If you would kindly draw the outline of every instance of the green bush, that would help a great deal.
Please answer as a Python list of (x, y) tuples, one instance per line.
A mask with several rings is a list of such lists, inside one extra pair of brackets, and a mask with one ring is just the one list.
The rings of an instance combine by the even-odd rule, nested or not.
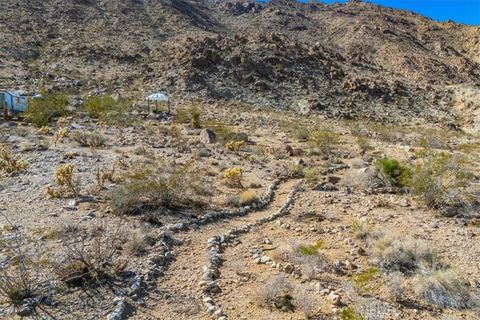
[(401, 187), (405, 185), (411, 174), (411, 170), (408, 167), (404, 166), (398, 161), (394, 159), (389, 158), (385, 158), (379, 159), (376, 164), (380, 171), (381, 177), (383, 181), (387, 184), (391, 186), (396, 186)]
[(109, 95), (104, 95), (102, 96), (91, 96), (86, 99), (83, 105), (83, 107), (88, 113), (91, 117), (96, 118), (108, 124), (117, 125), (125, 124), (130, 121), (130, 117), (128, 117), (128, 112), (131, 107), (131, 101), (123, 99), (117, 100)]
[(42, 92), (41, 97), (30, 100), (28, 104), (27, 108), (23, 114), (24, 119), (38, 127), (47, 126), (54, 118), (67, 115), (68, 99), (66, 95), (60, 92), (56, 92), (50, 93)]
[(341, 320), (365, 320), (365, 318), (361, 315), (356, 312), (353, 308), (349, 307), (344, 307), (340, 313), (339, 318)]
[(310, 133), (308, 144), (312, 147), (316, 149), (321, 154), (326, 156), (331, 154), (335, 147), (338, 142), (338, 136), (335, 132), (327, 130), (318, 130)]
[(410, 176), (407, 180), (408, 185), (416, 196), (418, 196), (429, 208), (439, 208), (445, 206), (461, 204), (465, 201), (467, 188), (473, 177), (473, 175), (466, 170), (466, 164), (463, 158), (444, 153), (437, 154), (429, 153), (414, 168)]
[(306, 168), (303, 170), (303, 174), (305, 181), (305, 183), (310, 186), (312, 186), (319, 182), (320, 180), (321, 174), (321, 170), (318, 168)]

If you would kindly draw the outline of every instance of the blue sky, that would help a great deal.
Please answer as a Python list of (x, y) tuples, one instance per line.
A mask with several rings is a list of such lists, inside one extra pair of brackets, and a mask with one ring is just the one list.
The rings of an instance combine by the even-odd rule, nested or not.
[[(416, 12), (436, 20), (441, 21), (450, 19), (456, 22), (474, 25), (480, 25), (480, 0), (369, 0), (367, 1), (384, 6), (408, 10)], [(346, 2), (346, 0), (319, 0), (322, 2), (328, 3), (337, 2)]]

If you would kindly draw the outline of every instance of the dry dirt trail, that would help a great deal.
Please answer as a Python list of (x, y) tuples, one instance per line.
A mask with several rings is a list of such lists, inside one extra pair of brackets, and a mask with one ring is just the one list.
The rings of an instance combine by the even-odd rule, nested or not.
[(212, 316), (208, 314), (202, 300), (202, 288), (201, 284), (203, 273), (203, 267), (208, 264), (208, 240), (215, 236), (219, 236), (233, 229), (242, 227), (250, 223), (257, 222), (261, 219), (270, 216), (284, 206), (288, 196), (298, 183), (298, 180), (288, 180), (279, 184), (274, 193), (274, 198), (268, 206), (261, 210), (251, 212), (245, 216), (235, 217), (202, 226), (198, 229), (179, 232), (174, 237), (182, 241), (182, 244), (175, 247), (175, 258), (168, 267), (164, 276), (158, 278), (157, 286), (148, 303), (144, 308), (138, 308), (134, 319), (169, 319), (173, 320), (184, 319), (212, 319)]

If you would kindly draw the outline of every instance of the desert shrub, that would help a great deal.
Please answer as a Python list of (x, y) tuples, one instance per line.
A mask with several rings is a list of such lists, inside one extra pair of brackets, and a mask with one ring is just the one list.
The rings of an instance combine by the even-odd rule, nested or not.
[(122, 182), (110, 192), (109, 200), (110, 206), (114, 213), (119, 214), (137, 214), (149, 209), (163, 208), (172, 208), (178, 206), (190, 205), (194, 202), (197, 195), (205, 192), (205, 180), (192, 161), (180, 165), (164, 161), (164, 162), (153, 165), (142, 163), (136, 163), (125, 173), (120, 177)]
[(317, 293), (304, 289), (297, 292), (295, 296), (294, 303), (296, 310), (300, 311), (304, 315), (307, 320), (311, 320), (315, 319), (319, 320), (323, 319), (319, 313), (319, 303), (315, 298)]
[(426, 129), (417, 140), (416, 143), (417, 146), (428, 149), (432, 148), (433, 149), (448, 149), (448, 145), (447, 140), (457, 133), (448, 131), (430, 129)]
[(450, 270), (441, 270), (429, 273), (425, 275), (421, 275), (417, 277), (415, 287), (415, 293), (420, 297), (426, 300), (428, 303), (433, 304), (441, 308), (449, 308), (464, 309), (473, 307), (478, 302), (469, 290), (469, 283), (464, 279)]
[(123, 244), (123, 248), (128, 254), (132, 255), (137, 256), (147, 253), (147, 248), (149, 244), (147, 240), (143, 235), (138, 232), (134, 232), (129, 235), (128, 239), (124, 245)]
[(243, 188), (242, 182), (242, 178), (243, 172), (241, 168), (235, 167), (230, 167), (232, 168), (228, 168), (225, 170), (223, 175), (225, 179), (227, 185), (234, 188)]
[(216, 136), (216, 140), (221, 144), (223, 145), (230, 141), (234, 140), (235, 141), (248, 141), (248, 136), (247, 134), (246, 140), (244, 140), (245, 136), (240, 136), (240, 134), (235, 133), (229, 126), (223, 123), (210, 120), (204, 122), (204, 127), (205, 127), (215, 132)]
[(411, 174), (411, 172), (409, 168), (400, 164), (400, 162), (394, 159), (389, 158), (385, 158), (379, 159), (376, 164), (380, 171), (381, 177), (385, 184), (392, 186), (396, 186), (400, 187), (405, 185)]
[(379, 287), (379, 285), (375, 285), (371, 283), (378, 277), (379, 273), (379, 269), (374, 267), (370, 267), (372, 268), (367, 268), (367, 269), (352, 277), (355, 284), (357, 290), (361, 293), (368, 293), (377, 290)]
[(47, 126), (51, 120), (57, 117), (63, 116), (67, 114), (68, 99), (66, 95), (62, 93), (58, 92), (48, 93), (42, 91), (42, 96), (38, 98), (30, 100), (28, 104), (27, 108), (23, 114), (24, 119), (38, 127)]
[(241, 192), (240, 194), (232, 196), (227, 199), (227, 203), (232, 206), (236, 206), (236, 207), (248, 205), (252, 204), (258, 201), (258, 198), (257, 193), (253, 190), (248, 189)]
[(57, 266), (56, 271), (61, 280), (70, 285), (76, 285), (83, 284), (90, 281), (101, 281), (106, 278), (110, 277), (123, 270), (126, 265), (126, 260), (122, 259), (119, 250), (122, 243), (122, 228), (110, 229), (102, 225), (93, 225), (87, 229), (72, 229), (63, 235), (62, 246), (63, 261)]
[(358, 136), (355, 140), (362, 153), (364, 153), (368, 151), (373, 149), (368, 139), (369, 138)]
[(312, 186), (319, 182), (320, 180), (321, 174), (321, 170), (318, 168), (305, 168), (303, 171), (303, 176), (306, 184)]
[(305, 244), (298, 245), (298, 251), (301, 255), (308, 256), (316, 255), (317, 254), (319, 249), (323, 248), (325, 244), (324, 240), (321, 239), (316, 242), (312, 244), (307, 245)]
[(399, 271), (405, 274), (410, 274), (420, 268), (437, 270), (444, 267), (439, 255), (436, 251), (425, 243), (393, 235), (387, 235), (375, 241), (373, 245), (372, 255), (374, 264), (383, 269), (389, 271)]
[(240, 152), (243, 147), (244, 147), (245, 143), (244, 141), (233, 141), (234, 140), (227, 142), (227, 144), (225, 146), (227, 150), (232, 152), (236, 153)]
[(370, 232), (368, 229), (360, 220), (356, 219), (352, 221), (351, 227), (352, 233), (353, 233), (355, 238), (365, 240)]
[(421, 199), (428, 207), (435, 208), (439, 208), (443, 206), (462, 204), (467, 196), (466, 191), (472, 179), (473, 175), (466, 170), (465, 165), (465, 161), (460, 157), (453, 155), (443, 153), (439, 154), (430, 153), (415, 166), (412, 173), (407, 182), (413, 193)]
[(12, 174), (17, 172), (26, 170), (28, 168), (28, 164), (27, 162), (20, 159), (20, 157), (16, 156), (13, 155), (10, 150), (4, 147), (0, 147), (0, 171), (1, 171), (8, 174)]
[(186, 108), (182, 109), (182, 108), (177, 109), (176, 114), (175, 120), (177, 123), (188, 124), (193, 128), (200, 128), (202, 127), (200, 117), (201, 119), (202, 111), (199, 107), (194, 106), (192, 107)]
[(345, 307), (340, 311), (339, 318), (341, 320), (365, 320), (365, 318), (360, 314), (356, 312), (353, 308), (349, 307)]
[(102, 122), (113, 125), (122, 125), (126, 124), (131, 121), (129, 115), (128, 117), (128, 112), (131, 107), (131, 102), (127, 100), (123, 99), (117, 100), (107, 94), (102, 96), (91, 96), (87, 98), (83, 104), (83, 107), (88, 113), (91, 117), (99, 119)]
[(43, 126), (39, 128), (37, 132), (39, 133), (37, 134), (44, 135), (49, 135), (51, 131), (51, 128), (48, 126)]
[(393, 272), (389, 274), (388, 273), (386, 283), (388, 295), (393, 301), (397, 301), (397, 302), (402, 300), (404, 296), (405, 287), (404, 286), (404, 277), (403, 273), (399, 272)]
[(297, 265), (299, 265), (303, 274), (309, 279), (313, 279), (320, 273), (326, 271), (328, 264), (328, 260), (326, 256), (320, 253), (320, 249), (324, 247), (324, 241), (320, 239), (316, 242), (312, 244), (302, 244), (292, 243), (289, 248), (282, 249), (274, 253), (274, 260), (279, 260)]
[(36, 247), (32, 240), (24, 235), (5, 217), (8, 223), (3, 229), (0, 235), (0, 250), (2, 253), (0, 256), (0, 296), (2, 302), (12, 306), (14, 311), (20, 316), (22, 316), (22, 309), (26, 308), (29, 314), (38, 315), (38, 311), (42, 308), (40, 305), (42, 299), (48, 295), (48, 291), (53, 289), (53, 287), (46, 271), (41, 266), (44, 251)]
[(335, 147), (338, 142), (338, 136), (335, 132), (327, 130), (319, 130), (311, 132), (308, 142), (309, 145), (314, 148), (321, 154), (325, 156), (329, 156), (333, 151)]
[(63, 194), (71, 193), (74, 197), (79, 195), (77, 188), (78, 181), (75, 179), (74, 172), (74, 164), (66, 164), (59, 166), (56, 170), (54, 174), (56, 184), (64, 189), (59, 190), (48, 187), (47, 190), (47, 194), (51, 197), (58, 197)]
[(258, 290), (255, 296), (255, 301), (259, 306), (266, 307), (272, 309), (278, 309), (284, 311), (293, 311), (295, 307), (293, 302), (294, 300), (292, 295), (294, 287), (287, 281), (283, 275), (277, 275), (269, 279), (265, 285), (265, 286)]
[(300, 142), (304, 142), (308, 140), (310, 137), (311, 132), (308, 128), (301, 126), (303, 127), (295, 127), (293, 131), (294, 136), (296, 140)]
[(292, 178), (303, 178), (304, 176), (304, 171), (305, 169), (303, 164), (301, 164), (289, 163), (285, 168), (285, 173), (287, 177)]
[(81, 146), (83, 147), (87, 147), (96, 148), (104, 146), (106, 142), (106, 138), (102, 135), (99, 133), (95, 132), (79, 131), (75, 131), (71, 136), (71, 138)]

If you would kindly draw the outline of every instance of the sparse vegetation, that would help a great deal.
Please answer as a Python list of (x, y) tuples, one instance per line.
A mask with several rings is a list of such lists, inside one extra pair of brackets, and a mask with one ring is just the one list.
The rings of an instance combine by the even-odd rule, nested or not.
[(188, 124), (193, 128), (202, 128), (201, 119), (202, 112), (200, 108), (196, 106), (192, 106), (194, 107), (185, 108), (181, 108), (177, 109), (175, 119), (177, 123), (184, 124)]
[(256, 192), (254, 190), (248, 189), (241, 192), (241, 193), (237, 195), (231, 196), (226, 200), (229, 205), (238, 207), (241, 206), (250, 205), (258, 201), (258, 197)]
[(373, 256), (375, 265), (387, 271), (399, 271), (405, 274), (410, 274), (420, 268), (436, 270), (443, 268), (444, 265), (440, 258), (439, 254), (431, 247), (426, 243), (393, 235), (387, 235), (374, 242), (372, 256)]
[(354, 310), (354, 309), (350, 307), (346, 307), (341, 310), (339, 317), (340, 320), (365, 320), (365, 318)]
[(465, 160), (457, 156), (444, 153), (437, 154), (429, 153), (425, 158), (421, 159), (419, 163), (415, 166), (411, 175), (407, 183), (415, 195), (417, 195), (428, 207), (435, 208), (439, 208), (447, 206), (454, 206), (463, 205), (467, 197), (467, 187), (474, 176), (465, 169)]
[(360, 293), (370, 293), (375, 291), (381, 286), (378, 284), (373, 283), (379, 274), (379, 269), (374, 267), (371, 267), (354, 276), (353, 279), (357, 289)]
[(106, 95), (101, 96), (91, 96), (86, 99), (83, 105), (83, 107), (88, 113), (91, 117), (96, 118), (100, 121), (112, 125), (123, 125), (128, 124), (131, 120), (128, 114), (129, 110), (131, 107), (131, 102), (127, 100), (123, 99), (116, 100), (112, 96)]
[(225, 146), (227, 150), (232, 152), (236, 153), (240, 152), (243, 147), (244, 147), (245, 143), (244, 141), (229, 141)]
[(429, 272), (427, 274), (418, 276), (415, 287), (415, 291), (418, 296), (426, 300), (428, 303), (433, 304), (441, 308), (446, 308), (465, 309), (470, 308), (479, 303), (479, 301), (471, 294), (468, 281), (459, 276), (451, 270), (441, 270), (437, 271)]
[(62, 241), (63, 247), (64, 260), (56, 269), (57, 274), (66, 284), (75, 286), (92, 281), (101, 281), (107, 277), (111, 277), (124, 269), (126, 265), (126, 260), (122, 259), (119, 252), (122, 240), (121, 238), (122, 230), (119, 228), (113, 230), (101, 225), (94, 225), (86, 230), (70, 228), (70, 232), (66, 233), (66, 238)]
[(76, 141), (80, 146), (85, 147), (96, 148), (104, 146), (106, 142), (106, 138), (102, 135), (99, 133), (95, 132), (79, 131), (74, 131), (71, 136), (72, 140)]
[(160, 165), (151, 165), (143, 163), (137, 163), (121, 177), (122, 182), (110, 192), (110, 199), (109, 203), (114, 213), (121, 215), (126, 214), (137, 214), (142, 213), (151, 209), (162, 208), (171, 208), (177, 206), (191, 205), (196, 201), (195, 196), (204, 192), (205, 184), (205, 180), (191, 161), (184, 164), (177, 164), (165, 161)]
[(308, 245), (300, 245), (298, 246), (298, 250), (302, 255), (309, 256), (315, 255), (317, 254), (319, 249), (323, 248), (324, 244), (325, 244), (323, 240), (318, 240), (318, 241), (312, 244)]
[(295, 308), (293, 295), (293, 286), (281, 275), (277, 275), (268, 280), (264, 287), (261, 288), (257, 291), (254, 302), (260, 306), (269, 308), (274, 309), (278, 309), (284, 311), (293, 311)]
[(8, 174), (12, 174), (18, 172), (26, 170), (28, 167), (28, 162), (21, 160), (20, 157), (16, 156), (13, 155), (10, 150), (5, 147), (0, 147), (0, 171)]
[(337, 144), (339, 140), (338, 136), (335, 132), (327, 130), (318, 130), (311, 132), (309, 137), (308, 144), (321, 154), (325, 156), (330, 156)]
[(321, 171), (319, 168), (313, 167), (311, 168), (305, 168), (303, 171), (303, 176), (306, 184), (310, 186), (312, 186), (319, 182), (320, 180), (321, 175)]

